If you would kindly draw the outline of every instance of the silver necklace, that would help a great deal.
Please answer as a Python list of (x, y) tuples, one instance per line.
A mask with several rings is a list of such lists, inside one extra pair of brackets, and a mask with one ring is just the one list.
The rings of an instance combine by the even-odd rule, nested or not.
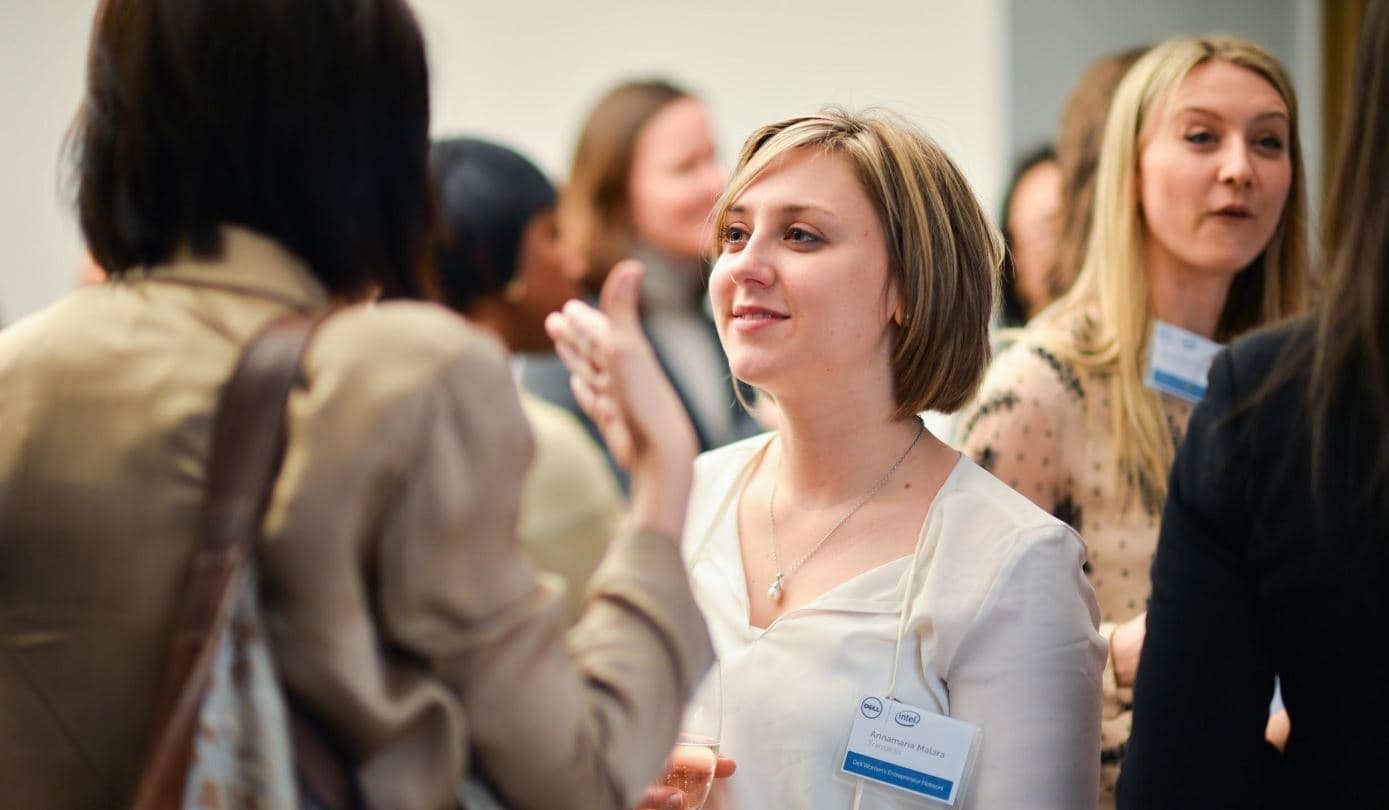
[(780, 456), (778, 460), (778, 470), (774, 472), (768, 510), (773, 560), (776, 571), (775, 578), (767, 592), (768, 599), (775, 604), (780, 604), (784, 598), (785, 590), (784, 582), (825, 545), (846, 522), (852, 516), (883, 489), (896, 471), (919, 441), (925, 430), (924, 422), (919, 422), (919, 428), (912, 441), (876, 484), (845, 513), (814, 546), (784, 572), (781, 567), (777, 548), (775, 512), (774, 506), (780, 467)]

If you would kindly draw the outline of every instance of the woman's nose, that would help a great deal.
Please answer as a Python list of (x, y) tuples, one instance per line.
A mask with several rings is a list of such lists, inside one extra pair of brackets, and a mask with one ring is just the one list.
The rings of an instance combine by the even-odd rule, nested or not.
[(763, 242), (754, 236), (747, 241), (739, 252), (725, 253), (721, 261), (732, 280), (739, 285), (770, 286), (775, 278), (775, 270)]
[(1220, 181), (1237, 185), (1247, 185), (1251, 183), (1254, 176), (1254, 172), (1248, 145), (1236, 139), (1231, 139), (1223, 153), (1220, 168)]

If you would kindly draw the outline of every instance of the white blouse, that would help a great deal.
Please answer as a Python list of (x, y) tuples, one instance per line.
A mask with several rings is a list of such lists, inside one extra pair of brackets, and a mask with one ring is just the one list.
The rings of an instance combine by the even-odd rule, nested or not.
[[(1075, 532), (962, 456), (931, 504), (914, 553), (855, 576), (761, 629), (748, 624), (749, 602), (737, 528), (737, 502), (754, 458), (770, 439), (764, 434), (706, 453), (699, 457), (683, 545), (696, 598), (705, 616), (723, 672), (723, 754), (737, 760), (737, 774), (718, 783), (707, 806), (711, 810), (921, 808), (925, 801), (889, 788), (866, 787), (856, 798), (857, 779), (839, 773), (854, 712), (863, 696), (880, 695), (981, 726), (983, 743), (961, 806), (968, 808), (1055, 808), (1059, 810), (1094, 808), (1098, 791), (1101, 676), (1107, 654), (1094, 594), (1082, 571), (1085, 549)], [(900, 632), (903, 642), (894, 677), (893, 662)]]

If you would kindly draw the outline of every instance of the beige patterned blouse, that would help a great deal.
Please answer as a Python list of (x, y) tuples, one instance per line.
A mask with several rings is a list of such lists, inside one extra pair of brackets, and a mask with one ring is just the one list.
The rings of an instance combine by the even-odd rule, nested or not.
[[(1067, 338), (1066, 331), (1084, 327), (1078, 317), (1028, 328), (995, 358), (975, 399), (960, 415), (956, 445), (989, 471), (1077, 530), (1088, 547), (1086, 571), (1101, 609), (1101, 634), (1108, 638), (1115, 626), (1146, 610), (1150, 589), (1149, 570), (1156, 546), (1162, 502), (1155, 489), (1141, 481), (1129, 487), (1113, 459), (1108, 369), (1081, 368), (1062, 359), (1057, 347)], [(1116, 688), (1111, 660), (1106, 669), (1100, 807), (1113, 807), (1115, 782), (1130, 726), (1131, 690)], [(1193, 405), (1163, 394), (1163, 404), (1174, 439), (1181, 440)]]

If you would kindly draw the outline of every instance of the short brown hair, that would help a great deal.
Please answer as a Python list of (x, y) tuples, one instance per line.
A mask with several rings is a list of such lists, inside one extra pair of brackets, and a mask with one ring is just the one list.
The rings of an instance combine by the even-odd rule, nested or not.
[(690, 97), (688, 92), (665, 80), (642, 80), (623, 83), (609, 91), (594, 107), (582, 127), (571, 166), (569, 180), (561, 194), (559, 210), (563, 231), (574, 242), (585, 262), (584, 284), (596, 292), (613, 264), (628, 255), (633, 237), (629, 205), (629, 184), (636, 141), (643, 127), (661, 110), (674, 101)]
[(817, 148), (847, 158), (878, 214), (889, 256), (889, 276), (900, 292), (905, 322), (894, 334), (891, 362), (898, 419), (926, 410), (954, 412), (971, 400), (990, 359), (989, 323), (998, 290), (998, 274), (1004, 251), (1003, 242), (960, 171), (935, 141), (901, 117), (878, 109), (855, 114), (833, 108), (816, 115), (795, 117), (757, 129), (744, 143), (733, 178), (714, 209), (715, 234), (721, 233), (732, 204), (777, 159), (799, 148)]
[(118, 276), (137, 266), (165, 263), (184, 244), (200, 257), (215, 257), (221, 250), (220, 225), (238, 224), (273, 238), (304, 261), (329, 291), (350, 296), (378, 288), (384, 295), (411, 295), (421, 290), (434, 218), (428, 171), (428, 82), (423, 40), (412, 13), (402, 0), (190, 2), (186, 0), (103, 0), (96, 13), (89, 50), (85, 96), (68, 142), (76, 165), (79, 220), (91, 252), (101, 266)]

